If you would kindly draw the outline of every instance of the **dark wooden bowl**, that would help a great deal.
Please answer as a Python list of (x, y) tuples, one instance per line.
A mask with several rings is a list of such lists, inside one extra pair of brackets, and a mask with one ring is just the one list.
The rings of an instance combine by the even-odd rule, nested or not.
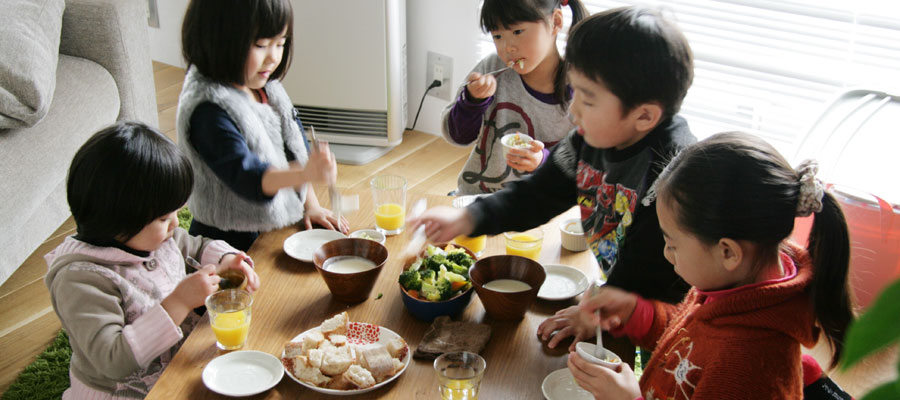
[[(335, 299), (342, 302), (355, 303), (363, 301), (367, 299), (388, 257), (388, 250), (381, 244), (372, 240), (356, 238), (337, 239), (327, 242), (314, 251), (313, 260), (316, 267)], [(353, 273), (337, 273), (328, 271), (322, 268), (326, 260), (336, 256), (357, 256), (366, 258), (375, 263), (376, 267), (365, 271)]]
[[(479, 259), (473, 266), (469, 272), (472, 283), (487, 313), (494, 319), (505, 320), (522, 318), (535, 299), (540, 288), (546, 278), (545, 270), (540, 263), (525, 257), (510, 255), (497, 255)], [(530, 285), (531, 289), (526, 291), (509, 293), (499, 292), (484, 288), (483, 285), (496, 279), (512, 279), (522, 281)]]
[[(430, 322), (439, 316), (456, 316), (466, 308), (471, 301), (474, 285), (450, 299), (436, 302), (426, 300), (411, 296), (398, 282), (403, 302), (409, 313), (414, 317), (423, 321)], [(478, 258), (472, 251), (463, 246), (453, 244), (455, 247), (462, 248), (477, 262)], [(433, 245), (436, 247), (446, 249), (447, 243)], [(424, 248), (418, 256), (424, 259), (426, 250)]]

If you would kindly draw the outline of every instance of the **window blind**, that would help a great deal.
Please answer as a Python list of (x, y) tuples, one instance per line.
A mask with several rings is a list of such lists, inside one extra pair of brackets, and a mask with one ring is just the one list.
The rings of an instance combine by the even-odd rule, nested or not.
[[(766, 139), (786, 155), (791, 154), (817, 116), (831, 99), (850, 87), (862, 87), (900, 94), (900, 5), (894, 0), (846, 1), (786, 0), (662, 0), (649, 3), (625, 0), (589, 0), (585, 2), (591, 14), (616, 7), (639, 4), (657, 8), (678, 24), (688, 39), (695, 56), (695, 78), (680, 112), (688, 119), (696, 135), (701, 139), (714, 133), (729, 130), (740, 130), (756, 134)], [(490, 35), (485, 35), (480, 51), (483, 57), (495, 51)], [(558, 46), (563, 52), (566, 36), (558, 36)]]

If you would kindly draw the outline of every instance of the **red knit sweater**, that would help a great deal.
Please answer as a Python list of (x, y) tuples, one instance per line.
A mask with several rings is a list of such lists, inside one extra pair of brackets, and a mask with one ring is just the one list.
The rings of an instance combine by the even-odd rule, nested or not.
[(656, 301), (652, 302), (655, 313), (652, 324), (647, 334), (640, 338), (633, 338), (640, 346), (653, 349), (653, 355), (645, 366), (640, 384), (645, 400), (668, 399), (801, 399), (803, 387), (800, 345), (811, 347), (815, 345), (818, 334), (810, 302), (804, 290), (812, 279), (812, 267), (808, 254), (802, 249), (793, 246), (788, 253), (798, 269), (795, 277), (738, 291), (708, 303), (708, 296), (692, 289), (681, 304), (677, 306)]

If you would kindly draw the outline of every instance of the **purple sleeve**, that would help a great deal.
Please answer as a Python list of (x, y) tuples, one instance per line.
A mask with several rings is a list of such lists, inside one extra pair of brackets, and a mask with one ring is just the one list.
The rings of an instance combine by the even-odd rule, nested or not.
[(448, 119), (449, 135), (456, 143), (463, 144), (471, 143), (477, 139), (482, 122), (482, 117), (493, 101), (493, 96), (478, 102), (474, 102), (469, 99), (467, 94), (467, 90), (463, 90), (451, 110)]

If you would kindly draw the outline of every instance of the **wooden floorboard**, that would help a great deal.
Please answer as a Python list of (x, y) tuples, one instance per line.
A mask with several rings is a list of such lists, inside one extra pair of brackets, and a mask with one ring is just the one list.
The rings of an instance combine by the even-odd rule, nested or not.
[(32, 319), (20, 328), (9, 334), (0, 337), (0, 353), (4, 361), (0, 364), (0, 392), (4, 392), (24, 368), (36, 359), (39, 354), (54, 340), (61, 327), (60, 323), (54, 312), (50, 309), (39, 315), (35, 315)]

